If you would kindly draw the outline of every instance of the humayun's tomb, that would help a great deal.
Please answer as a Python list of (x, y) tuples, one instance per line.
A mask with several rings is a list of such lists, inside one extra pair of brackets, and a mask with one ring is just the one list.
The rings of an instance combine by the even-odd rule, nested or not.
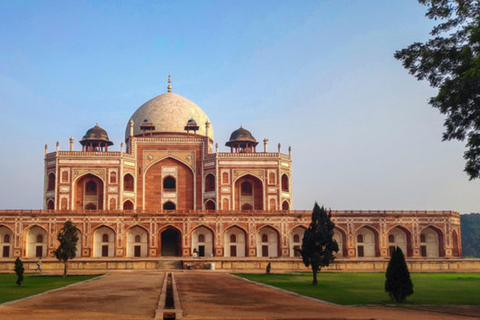
[[(250, 131), (241, 127), (233, 131), (228, 142), (229, 152), (219, 152), (213, 138), (213, 128), (205, 112), (194, 103), (171, 91), (170, 78), (167, 92), (147, 101), (136, 110), (127, 122), (125, 138), (118, 151), (109, 150), (113, 144), (104, 129), (97, 125), (87, 131), (80, 141), (82, 151), (74, 151), (74, 137), (70, 138), (69, 151), (60, 150), (59, 143), (51, 153), (45, 145), (44, 210), (0, 210), (0, 269), (11, 269), (13, 260), (17, 257), (33, 262), (41, 258), (45, 268), (61, 268), (53, 254), (57, 246), (57, 235), (66, 220), (71, 220), (79, 230), (77, 257), (71, 263), (71, 268), (174, 268), (201, 261), (215, 264), (216, 268), (263, 268), (270, 261), (273, 267), (288, 269), (305, 269), (295, 248), (301, 246), (303, 234), (311, 219), (311, 210), (292, 210), (292, 163), (291, 148), (286, 154), (279, 145), (268, 150), (268, 140), (264, 138), (262, 149)], [(384, 269), (393, 246), (401, 247), (413, 269), (461, 269), (460, 213), (451, 211), (350, 211), (334, 210), (331, 215), (335, 225), (335, 238), (340, 248), (333, 269)]]

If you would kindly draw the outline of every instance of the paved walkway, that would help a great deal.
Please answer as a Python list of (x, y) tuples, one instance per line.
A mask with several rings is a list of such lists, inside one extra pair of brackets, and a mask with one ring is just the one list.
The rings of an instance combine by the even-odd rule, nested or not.
[[(439, 313), (387, 307), (346, 307), (333, 305), (302, 297), (246, 281), (221, 272), (181, 271), (174, 273), (185, 319), (310, 319), (369, 319), (422, 320), (437, 319), (441, 320), (460, 319), (470, 320), (475, 317), (464, 317)], [(78, 284), (59, 290), (0, 306), (0, 319), (152, 319), (158, 302), (164, 273), (147, 271), (118, 271), (96, 280)]]

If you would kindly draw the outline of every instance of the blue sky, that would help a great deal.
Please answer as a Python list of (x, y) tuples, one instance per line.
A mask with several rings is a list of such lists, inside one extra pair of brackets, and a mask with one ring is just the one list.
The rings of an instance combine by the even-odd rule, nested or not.
[(61, 150), (67, 150), (70, 135), (78, 141), (96, 123), (107, 130), (117, 151), (122, 140), (127, 120), (141, 104), (166, 90), (168, 72), (172, 74), (173, 91), (197, 103), (211, 118), (216, 140), (225, 152), (224, 145), (232, 131), (243, 125), (260, 141), (267, 136), (271, 151), (281, 142), (284, 153), (292, 145), (294, 209), (311, 209), (315, 201), (334, 209), (415, 209), (456, 210), (462, 213), (479, 212), (480, 181), (469, 181), (463, 170), (464, 142), (441, 142), (444, 117), (426, 103), (437, 92), (426, 83), (416, 81), (393, 57), (394, 52), (416, 41), (425, 41), (433, 24), (424, 15), (426, 9), (415, 0), (287, 1), (263, 1), (0, 1), (0, 102), (2, 149), (0, 156), (0, 208), (42, 208), (44, 144), (52, 151), (59, 140)]

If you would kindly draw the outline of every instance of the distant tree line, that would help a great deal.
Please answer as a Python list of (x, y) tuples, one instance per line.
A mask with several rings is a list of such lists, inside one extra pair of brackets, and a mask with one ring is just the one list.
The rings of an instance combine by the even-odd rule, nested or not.
[(464, 214), (460, 215), (461, 223), (461, 229), (462, 251), (462, 257), (475, 257), (480, 258), (480, 213), (471, 213), (469, 214)]

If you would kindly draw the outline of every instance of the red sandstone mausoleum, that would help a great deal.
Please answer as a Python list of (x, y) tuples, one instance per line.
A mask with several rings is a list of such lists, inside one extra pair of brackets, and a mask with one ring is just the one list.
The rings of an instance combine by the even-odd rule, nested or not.
[[(169, 78), (168, 91), (146, 102), (135, 111), (127, 123), (124, 144), (120, 144), (120, 151), (110, 151), (112, 143), (106, 131), (97, 125), (87, 131), (80, 141), (82, 151), (74, 151), (74, 139), (70, 137), (70, 151), (59, 150), (59, 143), (52, 153), (45, 146), (45, 181), (43, 210), (0, 210), (0, 260), (11, 260), (17, 257), (38, 259), (52, 257), (57, 245), (56, 236), (66, 220), (71, 220), (81, 232), (76, 259), (99, 260), (105, 261), (123, 259), (134, 261), (179, 257), (190, 258), (194, 252), (203, 258), (220, 259), (225, 263), (235, 260), (249, 262), (274, 258), (299, 264), (300, 259), (294, 248), (300, 247), (304, 231), (310, 222), (311, 211), (293, 210), (291, 147), (283, 154), (280, 144), (269, 151), (268, 140), (264, 138), (262, 148), (250, 131), (241, 127), (233, 131), (227, 144), (230, 152), (218, 152), (218, 144), (214, 145), (212, 125), (204, 111), (194, 103), (172, 91)], [(459, 212), (449, 211), (339, 211), (331, 211), (335, 225), (335, 238), (339, 245), (338, 261), (386, 259), (395, 245), (401, 247), (408, 258), (429, 259), (461, 257), (460, 224)]]

